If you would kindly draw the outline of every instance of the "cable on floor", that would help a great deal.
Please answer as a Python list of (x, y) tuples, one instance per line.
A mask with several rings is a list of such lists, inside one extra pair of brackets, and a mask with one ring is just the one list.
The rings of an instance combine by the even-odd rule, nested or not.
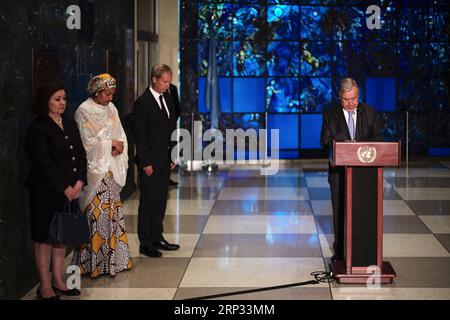
[(317, 282), (322, 283), (330, 283), (335, 281), (336, 280), (334, 275), (332, 271), (331, 272), (321, 271), (315, 271), (311, 273), (311, 276), (313, 276)]

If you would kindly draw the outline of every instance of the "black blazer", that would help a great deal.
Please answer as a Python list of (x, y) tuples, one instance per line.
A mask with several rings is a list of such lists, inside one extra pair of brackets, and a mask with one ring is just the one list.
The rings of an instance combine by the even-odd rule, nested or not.
[[(324, 111), (320, 142), (323, 148), (327, 150), (331, 148), (334, 140), (339, 141), (345, 141), (351, 139), (346, 120), (342, 108), (339, 104), (335, 104), (331, 109)], [(383, 122), (380, 116), (376, 113), (375, 109), (363, 103), (359, 103), (357, 110), (357, 119), (355, 135), (355, 141), (383, 141), (383, 136), (382, 132), (383, 128)]]
[(50, 189), (57, 193), (63, 193), (68, 186), (74, 186), (77, 180), (82, 180), (86, 186), (87, 182), (87, 163), (85, 150), (83, 146), (78, 127), (75, 121), (65, 116), (62, 116), (64, 131), (48, 116), (44, 116), (39, 116), (31, 125), (28, 131), (26, 142), (26, 148), (32, 162), (32, 168), (27, 180), (28, 184), (39, 188), (45, 194), (46, 190)]
[(161, 109), (158, 103), (148, 88), (136, 101), (133, 108), (133, 134), (137, 152), (135, 159), (137, 166), (143, 168), (151, 165), (155, 168), (161, 168), (167, 166), (171, 161), (170, 155), (171, 135), (176, 126), (175, 112), (172, 98), (168, 92), (164, 93), (164, 98), (170, 113), (170, 120), (162, 113), (166, 111)]
[(174, 110), (175, 114), (175, 121), (177, 121), (177, 120), (181, 114), (181, 110), (178, 92), (176, 85), (170, 84), (169, 90), (168, 90), (171, 97), (173, 101)]

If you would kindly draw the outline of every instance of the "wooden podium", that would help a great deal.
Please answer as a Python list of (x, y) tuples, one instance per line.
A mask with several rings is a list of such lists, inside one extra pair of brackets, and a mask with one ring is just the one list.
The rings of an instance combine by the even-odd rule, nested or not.
[(391, 283), (396, 274), (390, 263), (383, 260), (383, 167), (399, 167), (401, 159), (401, 147), (400, 142), (334, 142), (330, 160), (332, 167), (344, 167), (345, 173), (345, 199), (344, 210), (345, 214), (344, 231), (344, 261), (335, 261), (330, 265), (338, 283), (366, 283), (376, 279), (377, 283)]

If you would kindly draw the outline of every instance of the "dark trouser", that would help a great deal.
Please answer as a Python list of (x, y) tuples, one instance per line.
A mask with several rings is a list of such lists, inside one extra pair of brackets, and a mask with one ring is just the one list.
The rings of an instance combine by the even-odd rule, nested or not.
[(139, 168), (140, 186), (140, 197), (138, 213), (138, 235), (141, 247), (151, 247), (153, 243), (163, 240), (163, 223), (167, 202), (168, 188), (170, 172), (170, 168), (168, 164), (166, 168), (156, 168), (151, 176), (146, 175), (142, 168)]
[(334, 241), (333, 245), (334, 253), (337, 258), (343, 258), (344, 250), (344, 224), (345, 214), (344, 210), (345, 200), (345, 168), (329, 168), (328, 177), (328, 181), (330, 185), (333, 214)]

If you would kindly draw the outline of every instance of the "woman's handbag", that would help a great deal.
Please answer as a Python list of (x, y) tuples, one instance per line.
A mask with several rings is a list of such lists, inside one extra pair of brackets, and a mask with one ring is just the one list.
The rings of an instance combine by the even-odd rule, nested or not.
[(67, 200), (62, 211), (57, 211), (53, 216), (50, 225), (48, 243), (76, 247), (88, 243), (90, 240), (90, 232), (87, 215), (82, 212), (81, 211), (77, 200), (74, 200), (72, 204), (69, 200)]

